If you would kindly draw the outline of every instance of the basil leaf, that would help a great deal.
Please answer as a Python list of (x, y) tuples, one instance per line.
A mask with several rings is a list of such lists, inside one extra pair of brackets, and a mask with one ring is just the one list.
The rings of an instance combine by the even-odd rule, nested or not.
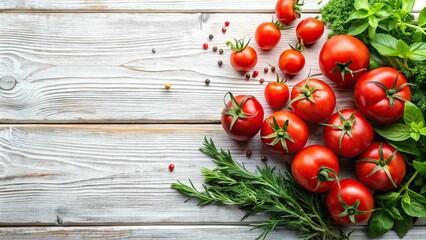
[(350, 35), (354, 36), (358, 35), (363, 32), (368, 28), (369, 24), (367, 20), (365, 19), (361, 19), (354, 21), (350, 26), (347, 34)]
[(368, 0), (355, 0), (354, 5), (355, 9), (358, 10), (364, 8), (364, 9), (368, 9), (370, 6)]
[(368, 29), (368, 34), (370, 39), (374, 39), (376, 32), (377, 27), (370, 26)]
[(388, 5), (384, 5), (380, 10), (380, 11), (375, 12), (375, 14), (374, 15), (379, 18), (386, 18), (393, 15), (392, 8)]
[(375, 37), (371, 43), (376, 50), (382, 55), (385, 56), (398, 56), (398, 52), (396, 50), (398, 40), (390, 35), (381, 33), (376, 33)]
[(402, 210), (404, 209), (400, 209), (400, 212), (403, 218), (403, 220), (395, 222), (394, 229), (396, 233), (397, 233), (399, 237), (403, 238), (413, 226), (413, 219)]
[(413, 43), (409, 48), (407, 55), (411, 60), (420, 61), (426, 60), (426, 42), (415, 42), (417, 43)]
[(415, 2), (415, 0), (403, 0), (402, 3), (402, 9), (407, 11), (409, 13), (411, 12), (414, 6)]
[(410, 216), (415, 217), (426, 217), (426, 198), (410, 189), (407, 189), (407, 191), (405, 194), (401, 203), (402, 207), (406, 213)]
[(417, 106), (412, 103), (408, 101), (406, 101), (404, 105), (404, 112), (403, 116), (404, 122), (407, 126), (410, 126), (412, 122), (418, 123), (423, 122), (424, 119), (421, 111)]
[(397, 192), (388, 192), (383, 194), (377, 195), (376, 195), (373, 197), (377, 200), (388, 201), (392, 203), (393, 202), (397, 200), (400, 196), (401, 195)]
[(396, 49), (397, 53), (398, 51), (398, 55), (400, 58), (404, 58), (404, 57), (408, 55), (406, 54), (410, 52), (410, 48), (404, 41), (400, 40), (398, 40), (397, 42)]
[(420, 134), (420, 133), (415, 132), (411, 132), (410, 135), (410, 137), (416, 141), (418, 141), (419, 140), (421, 135)]
[(413, 41), (416, 42), (422, 42), (423, 40), (423, 34), (420, 30), (416, 30), (413, 35)]
[(377, 133), (383, 137), (392, 141), (403, 141), (409, 138), (410, 138), (410, 134), (411, 132), (409, 127), (405, 125), (400, 123), (395, 123), (397, 124), (393, 124), (381, 127), (376, 127), (375, 130)]
[(367, 10), (363, 9), (359, 9), (361, 10), (358, 10), (352, 13), (346, 21), (348, 21), (356, 19), (362, 19), (367, 18), (369, 14)]
[(387, 141), (389, 144), (399, 151), (405, 153), (411, 154), (417, 156), (421, 155), (420, 154), (420, 152), (418, 148), (416, 147), (417, 145), (416, 141), (415, 141), (411, 138), (404, 141)]
[(368, 222), (368, 235), (373, 238), (378, 237), (383, 235), (387, 232), (393, 228), (394, 222), (393, 218), (383, 209), (376, 212), (375, 212)]
[(403, 220), (403, 218), (400, 213), (398, 209), (395, 207), (390, 207), (392, 208), (388, 208), (386, 209), (389, 215), (395, 220)]
[(426, 25), (426, 7), (424, 7), (420, 13), (418, 19), (418, 26), (421, 26)]
[[(379, 23), (378, 27), (384, 30), (389, 32), (394, 29), (397, 23), (397, 20), (393, 18), (388, 18), (386, 19), (385, 19), (379, 22)], [(420, 33), (422, 34), (421, 31)]]
[(426, 185), (424, 185), (420, 191), (420, 194), (425, 194), (426, 192)]
[(413, 163), (414, 168), (421, 174), (426, 176), (426, 162), (421, 162), (414, 160)]

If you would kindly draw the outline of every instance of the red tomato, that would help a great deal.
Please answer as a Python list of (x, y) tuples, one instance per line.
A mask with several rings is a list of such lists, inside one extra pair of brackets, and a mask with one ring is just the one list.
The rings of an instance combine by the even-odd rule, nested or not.
[(305, 145), (307, 141), (308, 137), (308, 129), (305, 123), (295, 114), (291, 112), (287, 111), (277, 111), (265, 119), (265, 120), (261, 129), (261, 139), (264, 144), (270, 149), (275, 152), (283, 154), (292, 153), (296, 152), (302, 149)]
[(385, 191), (394, 189), (401, 183), (405, 176), (406, 170), (406, 164), (403, 155), (390, 145), (386, 143), (376, 142), (368, 147), (366, 151), (362, 154), (356, 162), (355, 168), (356, 174), (359, 180), (368, 187), (377, 191)]
[(380, 124), (386, 124), (394, 122), (402, 116), (404, 111), (404, 101), (406, 100), (411, 101), (411, 94), (409, 86), (405, 77), (402, 73), (399, 73), (396, 69), (389, 67), (382, 67), (370, 71), (366, 73), (360, 78), (355, 87), (354, 95), (355, 103), (362, 114), (369, 119)]
[(299, 51), (294, 49), (287, 49), (280, 55), (278, 63), (279, 67), (283, 73), (290, 75), (292, 75), (296, 74), (302, 70), (305, 64), (305, 58), (303, 54)]
[(232, 52), (230, 56), (230, 62), (233, 68), (237, 71), (248, 71), (254, 67), (257, 63), (258, 58), (256, 52), (252, 47), (248, 46), (248, 45), (250, 41), (249, 41), (245, 44), (243, 39), (235, 40), (235, 44), (228, 42), (231, 46)]
[[(332, 189), (327, 193), (325, 201), (330, 215), (336, 224), (343, 225), (366, 223), (371, 216), (374, 208), (374, 200), (370, 191), (361, 183), (353, 179), (344, 179), (337, 184), (333, 185)], [(339, 193), (341, 198), (339, 201)]]
[(327, 40), (320, 51), (319, 60), (320, 69), (323, 74), (338, 85), (344, 87), (352, 87), (361, 76), (366, 72), (369, 65), (369, 51), (365, 44), (356, 38), (348, 35), (337, 35)]
[(277, 81), (275, 82), (271, 82), (266, 85), (264, 92), (265, 99), (267, 103), (271, 108), (278, 109), (282, 108), (287, 102), (289, 97), (289, 91), (288, 87), (283, 80), (280, 80), (278, 74), (277, 75)]
[(304, 120), (310, 122), (314, 123), (318, 123), (323, 121), (327, 119), (333, 112), (336, 104), (336, 98), (333, 90), (324, 82), (318, 79), (314, 78), (308, 78), (300, 82), (294, 86), (291, 92), (291, 107), (296, 114)]
[(277, 17), (281, 22), (282, 23), (287, 25), (294, 21), (295, 19), (300, 18), (301, 10), (302, 12), (301, 7), (304, 3), (299, 3), (299, 0), (278, 0), (276, 4), (276, 9), (275, 7)]
[(322, 21), (312, 17), (308, 17), (303, 20), (297, 25), (296, 30), (296, 35), (299, 41), (303, 40), (303, 44), (308, 45), (312, 44), (318, 41), (322, 36), (324, 32), (324, 25)]
[(273, 23), (275, 22), (264, 22), (259, 25), (256, 30), (255, 35), (255, 40), (260, 49), (265, 50), (269, 50), (275, 47), (279, 42), (281, 38), (281, 30), (285, 29), (279, 22)]
[[(291, 165), (291, 172), (297, 183), (306, 190), (311, 192), (320, 193), (329, 191), (335, 183), (332, 179), (339, 175), (339, 164), (337, 156), (329, 149), (320, 145), (311, 145), (298, 152), (293, 159)], [(333, 171), (326, 170), (327, 168)]]
[(253, 137), (253, 136), (257, 134), (262, 126), (264, 116), (264, 112), (263, 108), (256, 98), (252, 96), (246, 95), (241, 95), (234, 97), (229, 91), (225, 96), (229, 94), (231, 99), (225, 106), (222, 113), (221, 122), (224, 129), (227, 134), (234, 139), (238, 141), (246, 141)]
[(360, 112), (354, 109), (345, 109), (333, 114), (324, 125), (324, 139), (325, 145), (331, 149), (337, 154), (344, 157), (352, 158), (360, 154), (365, 151), (372, 141), (374, 136), (374, 132), (372, 127), (368, 120), (363, 117)]

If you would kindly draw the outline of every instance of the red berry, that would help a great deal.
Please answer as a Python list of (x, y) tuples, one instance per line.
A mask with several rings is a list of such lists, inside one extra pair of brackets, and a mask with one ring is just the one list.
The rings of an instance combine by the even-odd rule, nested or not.
[(252, 77), (255, 78), (257, 77), (259, 73), (257, 72), (259, 71), (253, 71)]
[(175, 166), (173, 165), (175, 164), (170, 164), (169, 167), (169, 171), (173, 171)]
[(222, 31), (224, 34), (227, 30), (227, 28), (225, 27), (224, 28), (223, 26)]
[(206, 49), (204, 50), (208, 49), (208, 44), (206, 43), (203, 44), (203, 49)]
[(228, 22), (227, 20), (225, 23), (225, 26), (229, 26), (230, 24), (229, 20)]

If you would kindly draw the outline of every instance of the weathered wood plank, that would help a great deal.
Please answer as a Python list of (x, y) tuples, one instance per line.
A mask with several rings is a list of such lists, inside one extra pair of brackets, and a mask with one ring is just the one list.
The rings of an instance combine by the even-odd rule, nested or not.
[[(140, 226), (106, 227), (38, 227), (0, 228), (0, 237), (5, 240), (23, 240), (44, 239), (48, 240), (53, 239), (69, 240), (78, 239), (111, 239), (115, 240), (122, 239), (186, 239), (192, 239), (197, 240), (226, 238), (227, 239), (238, 239), (247, 240), (254, 239), (260, 234), (260, 230), (253, 230), (248, 226), (217, 226)], [(297, 239), (297, 233), (293, 231), (287, 231), (281, 228), (269, 234), (267, 240), (282, 239)], [(426, 228), (417, 226), (410, 230), (404, 239), (423, 239), (426, 233)], [(365, 229), (361, 227), (356, 227), (351, 235), (351, 239), (356, 240), (363, 240), (368, 238)], [(401, 239), (393, 232), (389, 232), (379, 239), (397, 240)]]
[[(66, 2), (59, 0), (40, 1), (38, 0), (10, 0), (0, 2), (0, 10), (28, 10), (32, 11), (36, 10), (61, 11), (99, 11), (103, 12), (108, 11), (150, 12), (270, 12), (274, 12), (275, 5), (276, 1), (264, 0), (227, 1), (225, 0), (211, 0), (207, 1), (199, 0), (146, 0), (142, 1), (136, 0), (94, 0), (90, 1), (84, 0), (67, 0)], [(306, 0), (302, 10), (305, 12), (318, 12), (319, 6), (316, 0)], [(414, 9), (418, 11), (426, 6), (425, 0), (417, 0)]]
[[(270, 21), (270, 14), (156, 14), (107, 14), (103, 13), (89, 14), (46, 13), (42, 14), (18, 13), (2, 13), (0, 17), (0, 77), (11, 76), (17, 80), (16, 86), (9, 82), (6, 90), (0, 90), (0, 122), (6, 123), (23, 122), (162, 122), (213, 122), (218, 120), (223, 106), (222, 99), (227, 90), (240, 94), (251, 94), (258, 97), (267, 109), (267, 113), (271, 113), (263, 98), (263, 86), (258, 81), (261, 77), (274, 81), (276, 76), (270, 71), (267, 75), (263, 75), (263, 68), (269, 63), (276, 64), (282, 51), (296, 42), (294, 29), (283, 32), (282, 42), (277, 48), (269, 52), (258, 51), (259, 59), (256, 69), (261, 73), (256, 80), (245, 81), (244, 75), (233, 70), (229, 63), (230, 50), (224, 45), (227, 39), (246, 37), (253, 37), (256, 26), (262, 21)], [(319, 48), (326, 39), (325, 34), (321, 41), (305, 51), (307, 62), (304, 71), (287, 82), (290, 87), (307, 76), (309, 69), (314, 73), (319, 72), (318, 59)], [(340, 108), (353, 105), (351, 89), (336, 89)], [(210, 50), (206, 51), (201, 47), (204, 42), (226, 49), (222, 56)], [(221, 28), (226, 20), (233, 21), (227, 33), (223, 35)], [(164, 83), (171, 83), (172, 87), (168, 92), (164, 88)], [(212, 41), (208, 41), (208, 36), (211, 32), (216, 36)], [(224, 60), (224, 66), (220, 68), (217, 64), (218, 60)], [(211, 81), (210, 86), (205, 86), (204, 81), (208, 77)], [(157, 52), (153, 54), (151, 48), (156, 48)], [(251, 46), (257, 45), (252, 41)], [(336, 86), (328, 81), (332, 87)]]

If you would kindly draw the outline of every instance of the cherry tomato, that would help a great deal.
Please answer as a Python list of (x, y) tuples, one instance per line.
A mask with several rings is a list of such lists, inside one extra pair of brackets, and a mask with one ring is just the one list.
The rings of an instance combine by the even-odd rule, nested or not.
[(305, 80), (303, 80), (294, 86), (291, 92), (291, 107), (296, 114), (304, 120), (310, 122), (314, 123), (318, 123), (323, 121), (327, 119), (333, 112), (336, 104), (336, 98), (333, 90), (324, 82), (318, 79), (309, 77)]
[(325, 125), (323, 134), (325, 145), (331, 149), (337, 154), (344, 157), (352, 158), (360, 154), (365, 151), (372, 141), (374, 136), (374, 132), (372, 127), (368, 120), (363, 117), (360, 112), (354, 109), (344, 109), (332, 115), (328, 120)]
[(303, 54), (298, 50), (292, 48), (286, 50), (280, 55), (278, 63), (279, 67), (283, 73), (290, 75), (294, 75), (301, 71), (303, 68), (305, 64), (305, 58)]
[(292, 23), (295, 19), (300, 18), (301, 10), (302, 12), (301, 7), (304, 3), (299, 3), (299, 0), (278, 0), (276, 4), (276, 8), (275, 9), (277, 18), (281, 21), (281, 23), (288, 25), (288, 24)]
[(329, 149), (320, 145), (311, 145), (298, 152), (293, 159), (291, 165), (291, 172), (297, 183), (306, 190), (311, 192), (320, 193), (329, 191), (336, 182), (331, 180), (339, 175), (339, 164), (337, 156)]
[(270, 149), (275, 152), (283, 154), (293, 153), (298, 151), (302, 149), (305, 145), (307, 141), (308, 137), (308, 129), (305, 123), (297, 115), (292, 112), (288, 111), (277, 111), (265, 119), (262, 126), (261, 131), (261, 139), (264, 144)]
[(362, 114), (367, 118), (377, 123), (386, 124), (394, 122), (402, 117), (404, 110), (404, 101), (406, 100), (411, 101), (411, 94), (409, 86), (405, 77), (402, 73), (399, 73), (396, 69), (389, 67), (382, 67), (370, 71), (366, 73), (360, 78), (355, 87), (354, 95), (355, 103)]
[(318, 41), (322, 36), (324, 32), (324, 25), (322, 21), (312, 17), (308, 17), (303, 20), (297, 25), (296, 30), (296, 35), (299, 41), (303, 40), (303, 44), (308, 45), (312, 44)]
[(289, 96), (289, 90), (287, 85), (286, 85), (284, 80), (279, 78), (278, 73), (277, 75), (277, 81), (275, 82), (271, 82), (267, 84), (264, 90), (264, 93), (265, 99), (267, 103), (271, 108), (278, 109), (282, 108), (287, 103)]
[(225, 106), (222, 113), (221, 122), (224, 129), (227, 134), (234, 139), (238, 141), (246, 141), (248, 140), (257, 134), (262, 126), (264, 116), (264, 112), (263, 108), (256, 98), (252, 96), (246, 95), (241, 95), (234, 97), (229, 91), (225, 96), (229, 95), (231, 99)]
[(320, 51), (319, 60), (320, 69), (323, 74), (338, 85), (342, 87), (352, 87), (356, 82), (367, 70), (369, 63), (369, 51), (365, 44), (356, 38), (348, 35), (337, 35), (327, 40)]
[(355, 168), (356, 174), (359, 180), (368, 187), (377, 191), (385, 191), (395, 189), (401, 183), (405, 176), (406, 170), (406, 165), (405, 160), (402, 154), (390, 145), (386, 143), (376, 142), (368, 147), (366, 151), (362, 154), (356, 162)]
[(325, 200), (326, 206), (332, 219), (333, 219), (336, 224), (343, 225), (357, 224), (366, 223), (371, 216), (374, 208), (374, 200), (370, 190), (361, 183), (353, 179), (345, 179), (339, 181), (339, 184), (335, 184), (327, 194)]
[(235, 40), (235, 44), (229, 42), (230, 46), (231, 46), (232, 52), (230, 56), (230, 62), (233, 68), (237, 71), (248, 71), (254, 67), (257, 63), (258, 58), (256, 52), (252, 47), (248, 46), (248, 45), (250, 41), (249, 41), (245, 44), (243, 39)]
[(270, 50), (274, 48), (279, 42), (281, 38), (281, 30), (283, 30), (287, 28), (278, 21), (276, 22), (265, 22), (260, 24), (257, 28), (255, 34), (255, 40), (260, 49), (265, 50)]

